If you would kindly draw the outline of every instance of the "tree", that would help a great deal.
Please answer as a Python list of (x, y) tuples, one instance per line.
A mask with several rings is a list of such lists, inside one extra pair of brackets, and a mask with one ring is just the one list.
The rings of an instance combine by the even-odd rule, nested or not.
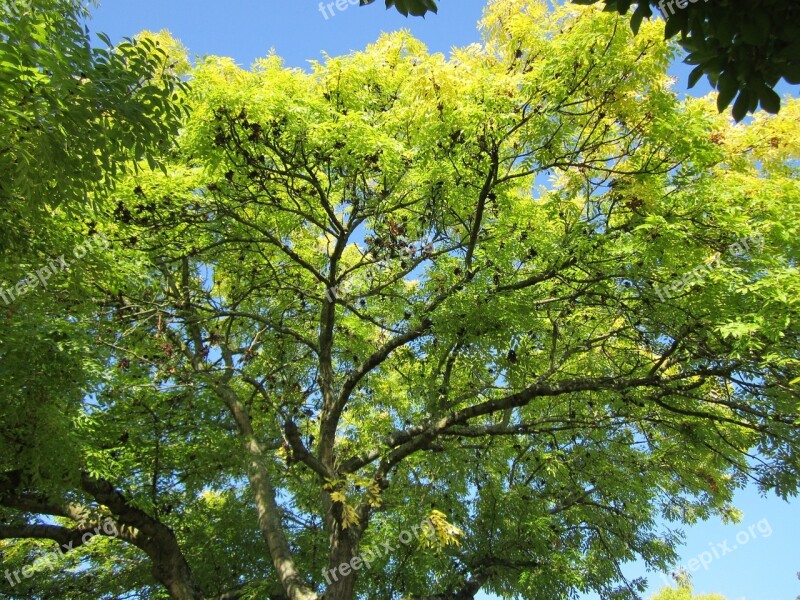
[[(181, 80), (182, 60), (175, 43), (162, 34), (146, 33), (112, 47), (105, 36), (99, 35), (107, 47), (92, 47), (85, 23), (88, 7), (80, 0), (36, 0), (29, 2), (10, 0), (0, 6), (0, 187), (0, 217), (4, 225), (0, 243), (0, 289), (4, 308), (39, 284), (61, 290), (63, 302), (79, 274), (68, 277), (68, 268), (53, 267), (61, 275), (50, 281), (30, 276), (86, 242), (98, 241), (94, 200), (111, 190), (114, 182), (127, 168), (136, 168), (141, 160), (156, 168), (159, 156), (171, 146), (185, 111), (180, 98), (185, 86)], [(2, 325), (2, 356), (48, 355), (51, 351), (41, 352), (31, 345), (31, 332), (51, 327), (75, 330), (64, 318), (75, 317), (74, 307), (60, 312), (31, 295), (16, 304)], [(85, 262), (86, 274), (101, 256), (93, 253)], [(58, 326), (46, 316), (58, 313)]]
[[(62, 479), (47, 481), (18, 456), (27, 440), (8, 438), (0, 485), (1, 537), (13, 572), (46, 551), (111, 521), (116, 535), (102, 533), (63, 559), (82, 568), (81, 578), (60, 570), (15, 584), (8, 597), (270, 598), (274, 599), (473, 598), (478, 589), (520, 598), (564, 598), (591, 589), (606, 597), (634, 598), (644, 582), (620, 580), (620, 564), (638, 556), (661, 571), (674, 563), (677, 536), (656, 526), (661, 515), (682, 524), (719, 515), (733, 518), (732, 493), (750, 479), (786, 498), (798, 489), (798, 249), (798, 102), (791, 101), (781, 115), (735, 127), (706, 100), (677, 101), (664, 74), (671, 54), (655, 24), (646, 23), (635, 38), (615, 17), (594, 8), (545, 9), (539, 2), (495, 2), (483, 22), (485, 42), (457, 51), (451, 60), (429, 53), (406, 32), (385, 36), (364, 52), (330, 58), (307, 74), (270, 57), (246, 72), (227, 59), (210, 57), (192, 72), (191, 112), (167, 171), (134, 172), (107, 201), (101, 226), (120, 274), (86, 325), (94, 343), (83, 357), (99, 375), (79, 410), (58, 413), (62, 431)], [(56, 390), (41, 392), (42, 407), (59, 402)]]
[[(669, 39), (681, 33), (679, 43), (688, 54), (684, 62), (696, 65), (689, 77), (689, 88), (693, 87), (703, 75), (707, 76), (711, 86), (718, 90), (717, 104), (720, 112), (736, 99), (732, 113), (738, 122), (759, 106), (770, 113), (776, 113), (780, 108), (780, 98), (774, 89), (782, 77), (788, 84), (800, 84), (800, 5), (790, 0), (730, 0), (724, 3), (693, 0), (651, 0), (644, 2), (629, 0), (603, 0), (605, 10), (627, 14), (632, 4), (637, 5), (631, 16), (631, 29), (638, 31), (643, 19), (652, 17), (655, 9), (665, 18), (665, 37)], [(437, 12), (436, 0), (408, 0), (401, 2), (386, 0), (387, 9), (393, 6), (404, 15), (424, 16), (428, 11)], [(573, 0), (579, 4), (594, 4), (600, 0)], [(375, 0), (362, 0), (362, 4), (371, 4)]]
[[(174, 49), (162, 34), (145, 34), (112, 47), (103, 35), (105, 47), (92, 47), (85, 25), (87, 6), (74, 0), (36, 0), (32, 2), (10, 1), (0, 4), (0, 217), (3, 225), (0, 241), (0, 383), (3, 394), (0, 410), (0, 468), (3, 491), (18, 484), (34, 486), (44, 497), (61, 494), (74, 479), (81, 452), (72, 440), (72, 430), (83, 409), (84, 392), (97, 383), (94, 340), (85, 321), (91, 321), (103, 296), (93, 287), (100, 282), (108, 288), (117, 276), (99, 232), (95, 208), (125, 169), (141, 168), (136, 161), (142, 160), (156, 166), (159, 156), (171, 146), (185, 112), (179, 96), (184, 90)], [(21, 532), (34, 537), (53, 530), (51, 525), (24, 526), (26, 518), (9, 518), (3, 513), (4, 534)], [(21, 558), (32, 548), (25, 542), (11, 549), (4, 543), (4, 557)], [(80, 255), (80, 268), (72, 268), (73, 250)], [(23, 504), (14, 505), (26, 514), (37, 507)]]
[(689, 584), (682, 584), (676, 588), (666, 587), (662, 589), (656, 594), (652, 596), (651, 600), (726, 600), (721, 594), (712, 594), (694, 595), (692, 586)]

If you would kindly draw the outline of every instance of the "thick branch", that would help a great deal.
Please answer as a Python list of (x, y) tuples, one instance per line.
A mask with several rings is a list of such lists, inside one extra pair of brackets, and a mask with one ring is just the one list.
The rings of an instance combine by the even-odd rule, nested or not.
[(305, 583), (296, 568), (280, 517), (280, 508), (276, 500), (276, 493), (265, 465), (265, 453), (255, 435), (248, 413), (233, 390), (226, 386), (218, 385), (217, 390), (229, 408), (237, 424), (244, 448), (249, 457), (249, 466), (248, 475), (255, 497), (259, 528), (266, 542), (279, 579), (287, 595), (290, 600), (317, 600), (317, 595)]
[(85, 543), (82, 539), (82, 536), (87, 533), (94, 533), (92, 529), (76, 528), (75, 529), (53, 525), (36, 524), (38, 525), (0, 525), (0, 539), (43, 539), (55, 541), (68, 552), (79, 547)]
[[(419, 425), (395, 432), (387, 437), (382, 447), (388, 447), (394, 449), (382, 462), (380, 473), (387, 473), (392, 467), (411, 454), (426, 447), (435, 437), (447, 431), (454, 426), (466, 424), (471, 419), (527, 405), (533, 398), (550, 397), (577, 392), (592, 391), (618, 391), (626, 389), (646, 387), (662, 387), (673, 381), (690, 379), (702, 373), (685, 373), (669, 377), (650, 376), (641, 378), (624, 379), (611, 377), (593, 378), (578, 378), (553, 384), (538, 383), (519, 392), (471, 406), (436, 420), (431, 420)], [(340, 472), (354, 472), (379, 458), (382, 452), (379, 447), (343, 462)], [(713, 374), (705, 371), (701, 375)]]
[(107, 506), (121, 524), (139, 530), (132, 536), (131, 541), (146, 553), (153, 561), (153, 574), (156, 580), (165, 586), (174, 600), (201, 600), (202, 595), (194, 580), (189, 566), (171, 529), (143, 511), (130, 505), (122, 494), (115, 489), (108, 481), (94, 479), (84, 472), (82, 476), (82, 487), (100, 503)]

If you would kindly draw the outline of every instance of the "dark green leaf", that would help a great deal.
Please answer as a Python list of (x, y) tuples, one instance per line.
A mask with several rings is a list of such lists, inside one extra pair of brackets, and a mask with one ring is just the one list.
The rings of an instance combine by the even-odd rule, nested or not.
[(758, 96), (761, 107), (766, 111), (772, 114), (776, 114), (779, 112), (781, 103), (779, 95), (772, 89), (765, 85), (758, 88)]
[(634, 34), (638, 34), (641, 24), (644, 18), (644, 15), (638, 11), (635, 11), (631, 17), (630, 24), (632, 30)]
[(748, 90), (742, 90), (736, 100), (733, 107), (732, 112), (733, 117), (736, 122), (739, 122), (747, 115), (750, 103), (751, 96)]
[(739, 84), (735, 76), (727, 70), (720, 75), (717, 88), (719, 92), (717, 99), (717, 109), (721, 112), (731, 103), (739, 89)]
[(687, 24), (687, 17), (685, 11), (680, 11), (668, 18), (665, 27), (665, 39), (669, 39), (678, 33), (682, 31)]
[(783, 77), (789, 84), (796, 85), (800, 84), (800, 64), (788, 64), (783, 67), (782, 74)]
[(690, 89), (695, 86), (702, 76), (703, 74), (703, 70), (702, 66), (696, 66), (692, 71), (688, 77), (688, 88)]

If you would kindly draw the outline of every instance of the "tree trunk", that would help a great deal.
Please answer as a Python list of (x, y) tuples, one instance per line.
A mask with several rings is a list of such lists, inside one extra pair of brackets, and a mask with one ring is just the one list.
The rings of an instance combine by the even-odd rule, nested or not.
[(360, 567), (358, 559), (354, 561), (356, 547), (348, 530), (339, 530), (330, 537), (331, 543), (329, 568), (325, 575), (325, 579), (327, 586), (324, 596), (324, 600), (352, 600), (355, 596), (355, 587), (357, 576), (357, 569), (352, 569), (354, 565)]
[(266, 542), (275, 570), (288, 598), (292, 600), (318, 600), (318, 595), (306, 585), (296, 568), (280, 518), (280, 509), (276, 500), (276, 493), (264, 463), (266, 456), (254, 433), (249, 415), (234, 391), (221, 384), (218, 389), (229, 408), (238, 426), (244, 448), (249, 457), (248, 476), (255, 498), (259, 528)]
[(330, 548), (328, 569), (324, 574), (326, 589), (323, 600), (354, 600), (358, 571), (365, 566), (358, 552), (361, 538), (370, 517), (370, 511), (368, 505), (361, 505), (357, 510), (359, 522), (347, 528), (342, 528), (342, 519), (343, 513), (341, 505), (333, 502), (329, 493), (323, 491), (322, 500), (325, 527), (328, 533)]
[(203, 600), (204, 596), (196, 586), (189, 566), (184, 560), (182, 555), (176, 556), (171, 555), (153, 559), (153, 566), (152, 570), (154, 578), (167, 588), (171, 598), (175, 600)]

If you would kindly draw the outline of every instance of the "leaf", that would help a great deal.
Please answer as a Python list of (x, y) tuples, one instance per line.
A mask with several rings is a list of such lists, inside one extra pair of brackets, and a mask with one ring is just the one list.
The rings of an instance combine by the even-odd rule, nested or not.
[(729, 105), (736, 95), (739, 89), (739, 84), (734, 75), (730, 71), (725, 71), (719, 76), (718, 87), (717, 108), (720, 113)]
[(741, 91), (733, 106), (732, 113), (733, 117), (736, 122), (740, 122), (747, 114), (750, 108), (751, 98), (751, 94), (747, 89)]
[(760, 46), (766, 43), (769, 36), (770, 20), (767, 16), (764, 11), (758, 10), (753, 10), (746, 18), (741, 21), (742, 29), (742, 39), (749, 44), (753, 46)]
[(393, 5), (402, 15), (408, 17), (409, 13), (409, 9), (408, 5), (411, 0), (387, 0), (387, 8)]
[(665, 28), (664, 39), (669, 39), (684, 29), (687, 25), (687, 15), (685, 9), (684, 11), (680, 11), (669, 17), (666, 22)]
[(633, 0), (617, 0), (617, 6), (616, 10), (623, 15), (627, 13), (631, 5)]
[(702, 66), (698, 66), (693, 69), (688, 77), (688, 88), (690, 89), (694, 87), (703, 75), (703, 70)]
[(637, 10), (633, 13), (631, 17), (630, 24), (632, 30), (634, 34), (638, 34), (642, 22), (644, 18), (644, 14)]
[(461, 529), (448, 522), (445, 514), (438, 510), (432, 510), (425, 521), (427, 527), (423, 530), (422, 545), (440, 550), (448, 546), (454, 545), (458, 546), (462, 543), (459, 538), (463, 537), (464, 533)]
[(774, 90), (763, 84), (758, 89), (758, 95), (761, 106), (764, 110), (772, 114), (776, 114), (780, 111), (781, 101), (780, 97)]
[[(438, 7), (435, 0), (418, 0), (418, 1), (422, 8), (429, 12), (438, 13)], [(423, 15), (424, 17), (424, 12)]]
[(800, 84), (800, 63), (796, 63), (794, 64), (788, 64), (783, 67), (782, 74), (783, 77), (789, 84), (796, 85)]

